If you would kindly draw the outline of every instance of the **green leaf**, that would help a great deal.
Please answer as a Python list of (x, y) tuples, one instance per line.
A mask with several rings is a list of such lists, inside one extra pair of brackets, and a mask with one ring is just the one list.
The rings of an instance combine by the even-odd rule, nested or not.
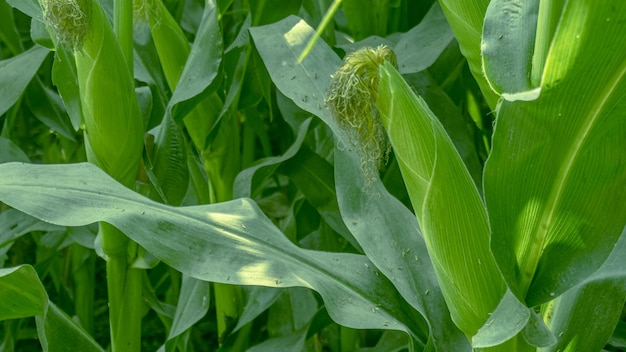
[[(491, 87), (498, 93), (512, 95), (529, 91), (534, 88), (531, 83), (531, 69), (537, 24), (539, 0), (496, 0), (490, 2), (485, 17), (481, 47), (484, 71)], [(528, 98), (533, 98), (537, 96), (538, 92), (532, 96)]]
[(252, 321), (273, 304), (284, 291), (284, 290), (274, 288), (258, 286), (252, 286), (254, 287), (249, 287), (247, 300), (237, 324), (233, 329), (233, 333)]
[(360, 255), (307, 251), (295, 246), (267, 219), (253, 202), (246, 198), (212, 205), (185, 207), (172, 207), (151, 201), (122, 186), (92, 164), (54, 165), (39, 166), (15, 163), (0, 164), (0, 200), (48, 222), (68, 226), (80, 226), (96, 222), (106, 222), (115, 226), (162, 261), (185, 274), (198, 279), (223, 283), (277, 287), (299, 286), (313, 288), (321, 294), (333, 319), (339, 323), (351, 327), (402, 330), (416, 338), (419, 328), (414, 324), (419, 315), (405, 303), (389, 281), (382, 277), (366, 257)]
[(16, 240), (23, 235), (33, 231), (57, 231), (64, 230), (64, 228), (58, 226), (43, 222), (31, 216), (14, 209), (9, 209), (0, 213), (0, 246), (3, 246)]
[(20, 53), (24, 50), (17, 29), (15, 25), (12, 9), (7, 2), (3, 1), (4, 2), (0, 2), (0, 18), (3, 18), (3, 20), (0, 24), (0, 41), (4, 43), (12, 54), (16, 55)]
[(290, 15), (297, 14), (301, 6), (302, 0), (250, 0), (249, 2), (253, 25), (262, 25), (276, 22)]
[(387, 34), (387, 29), (389, 14), (390, 0), (343, 0), (342, 3), (343, 12), (345, 13), (346, 20), (353, 38), (357, 41), (373, 35), (383, 36)]
[(30, 110), (38, 119), (52, 130), (55, 131), (64, 137), (75, 142), (75, 132), (71, 123), (64, 110), (63, 103), (61, 99), (56, 92), (44, 86), (39, 78), (35, 78), (28, 86), (25, 93), (25, 100)]
[(493, 312), (487, 321), (472, 338), (472, 346), (475, 348), (480, 348), (496, 346), (512, 338), (525, 327), (529, 320), (530, 316), (529, 309), (514, 296), (511, 292), (507, 290), (498, 306)]
[(38, 336), (44, 351), (64, 351), (76, 349), (82, 351), (104, 351), (92, 338), (69, 317), (51, 302), (34, 268), (29, 265), (22, 265), (11, 268), (0, 268), (0, 320), (22, 318), (35, 316), (36, 318)]
[(310, 123), (312, 119), (309, 118), (300, 125), (295, 141), (283, 155), (274, 157), (269, 157), (262, 160), (255, 165), (244, 170), (239, 173), (235, 180), (234, 190), (235, 198), (242, 197), (254, 197), (260, 189), (260, 185), (273, 175), (276, 170), (280, 165), (293, 157), (301, 147), (309, 129)]
[(315, 209), (331, 228), (347, 240), (353, 247), (362, 252), (361, 246), (347, 228), (339, 211), (339, 207), (336, 194), (333, 167), (330, 163), (317, 154), (307, 148), (302, 148), (294, 158), (286, 162), (282, 170), (298, 188), (303, 194), (307, 200)]
[(533, 101), (504, 101), (499, 107), (494, 131), (492, 152), (485, 166), (484, 187), (492, 233), (491, 247), (500, 269), (511, 290), (521, 300), (532, 306), (549, 301), (582, 281), (600, 267), (613, 249), (626, 223), (626, 154), (624, 150), (626, 127), (624, 120), (626, 85), (626, 52), (616, 49), (622, 42), (623, 27), (618, 23), (626, 20), (626, 3), (619, 1), (593, 2), (567, 2), (546, 61), (538, 99)]
[(189, 170), (187, 164), (187, 156), (184, 136), (178, 124), (174, 122), (170, 115), (165, 115), (156, 132), (153, 155), (151, 156), (152, 162), (152, 172), (153, 172), (159, 187), (165, 197), (164, 201), (168, 204), (175, 205), (180, 205), (186, 193), (189, 183)]
[(463, 55), (467, 60), (471, 71), (483, 94), (491, 109), (495, 109), (499, 97), (490, 87), (484, 76), (482, 68), (481, 45), (481, 37), (483, 26), (483, 22), (490, 0), (440, 0), (439, 3), (451, 27)]
[(394, 47), (398, 60), (398, 69), (402, 74), (419, 72), (431, 66), (436, 60), (442, 52), (450, 43), (454, 37), (439, 4), (435, 2), (429, 11), (420, 23), (403, 35)]
[(436, 273), (453, 320), (467, 336), (474, 335), (498, 305), (506, 288), (489, 249), (489, 231), (487, 215), (479, 193), (452, 142), (442, 126), (423, 100), (415, 95), (411, 89), (390, 63), (386, 62), (380, 68), (380, 81), (377, 105), (397, 159)]
[(544, 310), (544, 316), (548, 326), (558, 338), (557, 343), (544, 350), (548, 352), (565, 351), (601, 351), (611, 336), (621, 316), (626, 298), (626, 280), (623, 278), (618, 280), (606, 280), (596, 281), (574, 288), (552, 302), (550, 302)]
[(32, 266), (25, 265), (11, 268), (0, 268), (0, 320), (15, 319), (29, 317), (37, 315), (42, 315), (46, 307), (47, 294)]
[(188, 114), (198, 102), (216, 90), (219, 82), (217, 79), (222, 59), (223, 45), (221, 32), (217, 15), (217, 10), (213, 1), (209, 1), (206, 6), (204, 11), (203, 18), (194, 42), (192, 46), (191, 51), (172, 97), (168, 105), (168, 109), (175, 121), (181, 119)]
[(104, 350), (94, 341), (92, 337), (76, 324), (76, 322), (50, 301), (43, 317), (39, 316), (36, 317), (38, 335), (44, 351), (66, 351), (73, 350), (89, 352), (91, 351), (98, 352), (104, 352)]
[(0, 95), (3, 99), (0, 99), (0, 115), (2, 115), (17, 102), (39, 68), (49, 52), (49, 50), (36, 45), (30, 49), (17, 56), (4, 60), (0, 61)]
[(10, 140), (0, 136), (0, 164), (3, 163), (12, 161), (29, 162), (28, 156), (15, 144)]
[[(296, 64), (298, 57), (314, 31), (306, 22), (295, 16), (291, 16), (281, 21), (265, 26), (250, 28), (250, 32), (258, 51), (262, 58), (273, 82), (282, 93), (302, 109), (320, 118), (334, 130), (336, 125), (329, 112), (325, 107), (324, 99), (330, 83), (329, 77), (342, 62), (335, 53), (323, 42), (318, 42), (312, 52), (303, 60), (302, 64)], [(306, 87), (302, 86), (306, 81)]]
[(6, 0), (7, 3), (34, 19), (41, 21), (43, 21), (43, 14), (40, 6), (38, 0)]
[(175, 351), (178, 337), (204, 317), (208, 311), (209, 307), (210, 291), (210, 283), (183, 275), (178, 302), (173, 320), (166, 343), (166, 351)]

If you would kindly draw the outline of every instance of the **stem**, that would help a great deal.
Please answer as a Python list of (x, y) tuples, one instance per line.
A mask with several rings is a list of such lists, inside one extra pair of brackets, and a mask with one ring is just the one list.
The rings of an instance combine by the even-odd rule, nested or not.
[(218, 337), (221, 344), (234, 327), (239, 317), (239, 307), (242, 300), (240, 287), (233, 285), (214, 283), (214, 292), (216, 308), (216, 314), (218, 329)]
[(95, 257), (93, 251), (78, 244), (73, 244), (71, 248), (71, 259), (73, 271), (72, 278), (74, 285), (75, 309), (78, 319), (83, 328), (91, 335), (93, 335), (94, 329), (94, 318), (93, 314), (94, 310), (95, 280)]
[(563, 0), (552, 0), (550, 1), (541, 1), (539, 7), (538, 19), (534, 51), (532, 60), (531, 83), (534, 87), (540, 85), (544, 67), (549, 51), (563, 7)]
[(141, 298), (141, 270), (128, 268), (128, 238), (116, 228), (107, 223), (100, 223), (100, 231), (102, 238), (102, 249), (107, 258), (106, 266), (109, 303), (109, 309), (111, 340), (112, 351), (140, 351), (141, 331), (141, 315), (140, 308), (142, 303)]

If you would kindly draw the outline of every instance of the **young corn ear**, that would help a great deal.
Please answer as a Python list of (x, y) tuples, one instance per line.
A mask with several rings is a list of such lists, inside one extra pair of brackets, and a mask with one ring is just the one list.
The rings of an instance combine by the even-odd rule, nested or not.
[(117, 180), (131, 188), (134, 184), (143, 146), (143, 122), (134, 89), (133, 79), (109, 22), (98, 1), (92, 0), (40, 0), (45, 19), (60, 42), (71, 46), (74, 51), (81, 101), (85, 140), (88, 160), (97, 165)]
[(454, 145), (441, 124), (425, 102), (415, 94), (394, 67), (388, 63), (380, 65), (380, 83), (378, 89), (377, 107), (395, 153), (439, 281), (453, 320), (468, 337), (473, 336), (499, 304), (506, 288), (489, 247), (490, 232), (486, 210), (478, 191)]
[(416, 96), (395, 68), (395, 57), (390, 49), (385, 47), (361, 49), (348, 56), (333, 78), (327, 104), (344, 129), (352, 129), (352, 134), (362, 147), (363, 160), (366, 176), (373, 177), (387, 147), (387, 136), (392, 145), (434, 266), (443, 294), (454, 322), (469, 337), (473, 336), (496, 308), (506, 289), (489, 248), (489, 228), (485, 209), (478, 192), (463, 162), (441, 124), (428, 108), (425, 102)]

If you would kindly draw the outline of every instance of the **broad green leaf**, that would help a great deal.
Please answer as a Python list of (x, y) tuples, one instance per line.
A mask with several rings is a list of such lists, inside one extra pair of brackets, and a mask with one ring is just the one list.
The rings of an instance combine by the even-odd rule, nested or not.
[(293, 288), (286, 291), (269, 310), (268, 327), (268, 334), (274, 337), (267, 340), (262, 343), (252, 347), (249, 351), (266, 351), (270, 352), (279, 351), (304, 351), (307, 332), (313, 319), (317, 312), (317, 302), (310, 291), (300, 288)]
[(442, 126), (423, 100), (416, 96), (392, 65), (387, 62), (380, 67), (380, 81), (377, 105), (397, 159), (436, 273), (453, 320), (466, 335), (473, 336), (496, 308), (505, 292), (505, 286), (489, 248), (489, 229), (486, 211), (476, 187), (455, 148)]
[(180, 292), (173, 321), (171, 326), (166, 344), (166, 351), (176, 351), (177, 336), (178, 337), (204, 317), (208, 311), (209, 307), (210, 291), (210, 283), (184, 275), (183, 274)]
[(390, 333), (385, 332), (381, 337), (375, 347), (361, 348), (357, 352), (379, 352), (377, 351), (395, 352), (406, 351), (408, 348), (408, 342), (405, 337), (396, 332), (391, 331)]
[(63, 312), (51, 302), (34, 268), (29, 265), (23, 265), (11, 268), (0, 268), (0, 320), (22, 318), (35, 316), (38, 335), (43, 351), (64, 351), (76, 349), (82, 351), (104, 351), (88, 334)]
[(304, 329), (295, 333), (278, 337), (272, 338), (266, 340), (260, 344), (254, 346), (247, 350), (249, 352), (289, 352), (293, 351), (304, 350), (304, 345), (306, 338), (306, 329)]
[(325, 107), (324, 99), (330, 83), (330, 76), (342, 62), (333, 51), (324, 42), (319, 42), (301, 64), (296, 64), (298, 57), (314, 31), (306, 22), (294, 16), (289, 17), (272, 25), (251, 28), (250, 31), (256, 47), (263, 60), (273, 82), (283, 94), (304, 110), (320, 118), (335, 131), (336, 124)]
[(233, 333), (252, 321), (273, 304), (284, 291), (285, 290), (267, 287), (257, 286), (255, 287), (249, 287), (247, 300), (237, 324), (233, 329)]
[(31, 17), (31, 18), (36, 19), (43, 22), (43, 16), (41, 8), (39, 4), (38, 0), (6, 0), (7, 3), (12, 6)]
[(70, 120), (64, 110), (63, 102), (57, 93), (43, 85), (40, 79), (36, 77), (28, 86), (25, 92), (25, 100), (30, 110), (38, 119), (52, 130), (58, 133), (69, 140), (75, 141), (75, 132)]
[(491, 109), (495, 109), (499, 97), (490, 87), (484, 76), (482, 68), (481, 45), (481, 37), (484, 17), (490, 0), (440, 0), (439, 3), (445, 15), (458, 43), (462, 53), (467, 60), (471, 71), (483, 94)]
[(387, 28), (389, 17), (389, 12), (392, 1), (388, 0), (342, 0), (342, 6), (348, 26), (353, 37), (357, 41), (373, 35), (383, 36), (387, 34)]
[(282, 170), (298, 188), (303, 194), (309, 203), (313, 206), (328, 225), (348, 241), (353, 247), (362, 252), (361, 246), (350, 232), (346, 226), (339, 211), (339, 206), (337, 200), (333, 167), (330, 163), (317, 154), (306, 148), (302, 148), (295, 157), (284, 164)]
[(51, 302), (49, 302), (46, 310), (43, 316), (36, 316), (37, 327), (38, 335), (44, 351), (49, 351), (53, 352), (60, 351), (68, 351), (72, 350), (90, 352), (90, 351), (99, 352), (105, 351), (95, 342), (93, 338), (80, 327), (76, 323), (73, 319)]
[(419, 24), (403, 35), (394, 47), (398, 60), (398, 68), (402, 74), (419, 72), (427, 68), (434, 63), (441, 53), (450, 43), (454, 37), (449, 25), (444, 16), (438, 3), (434, 3), (430, 10)]
[(20, 53), (24, 50), (18, 33), (15, 24), (12, 9), (6, 1), (2, 1), (0, 4), (0, 18), (4, 18), (3, 19), (0, 24), (0, 42), (4, 43), (12, 54), (16, 55)]
[(525, 327), (523, 333), (523, 337), (525, 342), (533, 346), (540, 347), (546, 347), (554, 345), (556, 342), (556, 337), (551, 331), (545, 324), (543, 320), (541, 315), (537, 314), (531, 307), (530, 312), (530, 318), (528, 323)]
[(258, 25), (262, 25), (276, 22), (290, 15), (297, 14), (300, 8), (302, 0), (249, 0), (250, 8), (250, 12), (252, 16), (252, 24), (256, 26)]
[(174, 122), (170, 115), (165, 115), (156, 133), (153, 153), (151, 156), (153, 172), (159, 187), (165, 197), (164, 201), (168, 204), (175, 205), (180, 205), (186, 193), (189, 183), (189, 173), (187, 162), (185, 139), (179, 125)]
[(28, 156), (14, 143), (10, 140), (0, 136), (0, 164), (3, 163), (12, 161), (29, 162)]
[(406, 300), (429, 320), (432, 338), (437, 348), (444, 351), (464, 345), (469, 350), (467, 342), (450, 320), (433, 272), (425, 247), (421, 240), (416, 219), (403, 205), (390, 195), (379, 182), (374, 185), (371, 194), (363, 193), (364, 180), (360, 167), (360, 157), (353, 151), (349, 150), (349, 138), (339, 127), (321, 101), (330, 84), (330, 76), (341, 63), (328, 46), (320, 41), (300, 65), (295, 62), (315, 30), (297, 18), (292, 17), (275, 24), (251, 29), (252, 36), (273, 81), (281, 92), (301, 108), (318, 116), (334, 131), (341, 144), (340, 148), (335, 148), (335, 180), (339, 205), (345, 223), (359, 242), (365, 252), (381, 272), (391, 280)]
[[(481, 47), (484, 71), (491, 88), (499, 94), (513, 95), (529, 91), (534, 88), (531, 83), (531, 66), (537, 28), (537, 20), (539, 4), (539, 0), (495, 0), (490, 2), (485, 17)], [(528, 98), (535, 98), (539, 92), (534, 95)]]
[(523, 329), (529, 321), (530, 315), (529, 309), (514, 296), (508, 289), (497, 308), (492, 313), (486, 322), (472, 338), (472, 346), (475, 348), (481, 348), (495, 346), (501, 344), (510, 339)]
[(0, 95), (3, 99), (0, 99), (0, 115), (2, 115), (17, 102), (20, 97), (48, 54), (49, 50), (36, 45), (30, 49), (12, 58), (0, 61)]
[(619, 1), (593, 2), (592, 1), (567, 2), (546, 61), (539, 98), (534, 101), (503, 101), (498, 110), (493, 139), (493, 149), (485, 167), (484, 187), (492, 233), (491, 247), (500, 269), (511, 290), (521, 300), (532, 306), (549, 301), (582, 281), (600, 267), (613, 249), (626, 223), (626, 155), (623, 142), (626, 138), (626, 104), (623, 97), (626, 92), (626, 51), (615, 49), (622, 44), (623, 29), (619, 22), (626, 20), (626, 3)]
[(246, 198), (210, 205), (183, 207), (173, 207), (153, 202), (122, 186), (92, 164), (54, 165), (34, 165), (14, 163), (0, 164), (0, 200), (47, 222), (69, 226), (80, 226), (96, 222), (107, 222), (118, 228), (165, 263), (187, 275), (201, 280), (242, 285), (260, 285), (274, 287), (287, 287), (300, 286), (315, 289), (321, 294), (333, 319), (341, 324), (355, 328), (403, 330), (417, 338), (417, 313), (406, 304), (388, 280), (383, 277), (365, 256), (351, 254), (316, 252), (301, 249), (295, 246), (267, 219), (253, 202)]
[(185, 116), (198, 102), (217, 89), (217, 79), (222, 59), (222, 54), (223, 48), (222, 37), (217, 16), (217, 10), (213, 1), (209, 1), (204, 9), (203, 19), (199, 28), (189, 56), (172, 97), (168, 105), (168, 109), (173, 117), (177, 121)]
[(248, 168), (240, 172), (237, 176), (235, 180), (234, 190), (235, 198), (242, 197), (254, 197), (260, 190), (259, 186), (265, 182), (268, 178), (272, 176), (280, 164), (292, 158), (300, 149), (309, 129), (310, 123), (313, 120), (309, 118), (300, 125), (295, 141), (283, 155), (279, 156), (265, 158), (255, 165)]
[(0, 320), (15, 319), (29, 317), (43, 314), (48, 299), (47, 294), (32, 266), (27, 265), (10, 268), (0, 268)]
[(14, 209), (9, 209), (0, 213), (0, 246), (3, 246), (16, 240), (23, 235), (33, 231), (55, 231), (64, 230), (64, 228), (59, 226), (43, 222), (31, 216)]
[(597, 281), (577, 287), (567, 292), (552, 302), (548, 303), (543, 311), (544, 318), (548, 326), (557, 337), (557, 343), (547, 348), (541, 349), (542, 352), (549, 352), (599, 351), (604, 347), (611, 336), (621, 316), (626, 298), (626, 279), (622, 278), (618, 280), (605, 280)]

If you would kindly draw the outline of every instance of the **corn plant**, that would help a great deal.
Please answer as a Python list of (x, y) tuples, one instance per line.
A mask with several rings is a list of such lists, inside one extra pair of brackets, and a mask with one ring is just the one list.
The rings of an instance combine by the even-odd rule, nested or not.
[(224, 351), (620, 351), (626, 347), (623, 312), (626, 295), (626, 163), (624, 122), (626, 6), (620, 1), (390, 1), (312, 0), (267, 2), (255, 0), (198, 1), (2, 0), (0, 32), (0, 212), (0, 342), (1, 350)]

